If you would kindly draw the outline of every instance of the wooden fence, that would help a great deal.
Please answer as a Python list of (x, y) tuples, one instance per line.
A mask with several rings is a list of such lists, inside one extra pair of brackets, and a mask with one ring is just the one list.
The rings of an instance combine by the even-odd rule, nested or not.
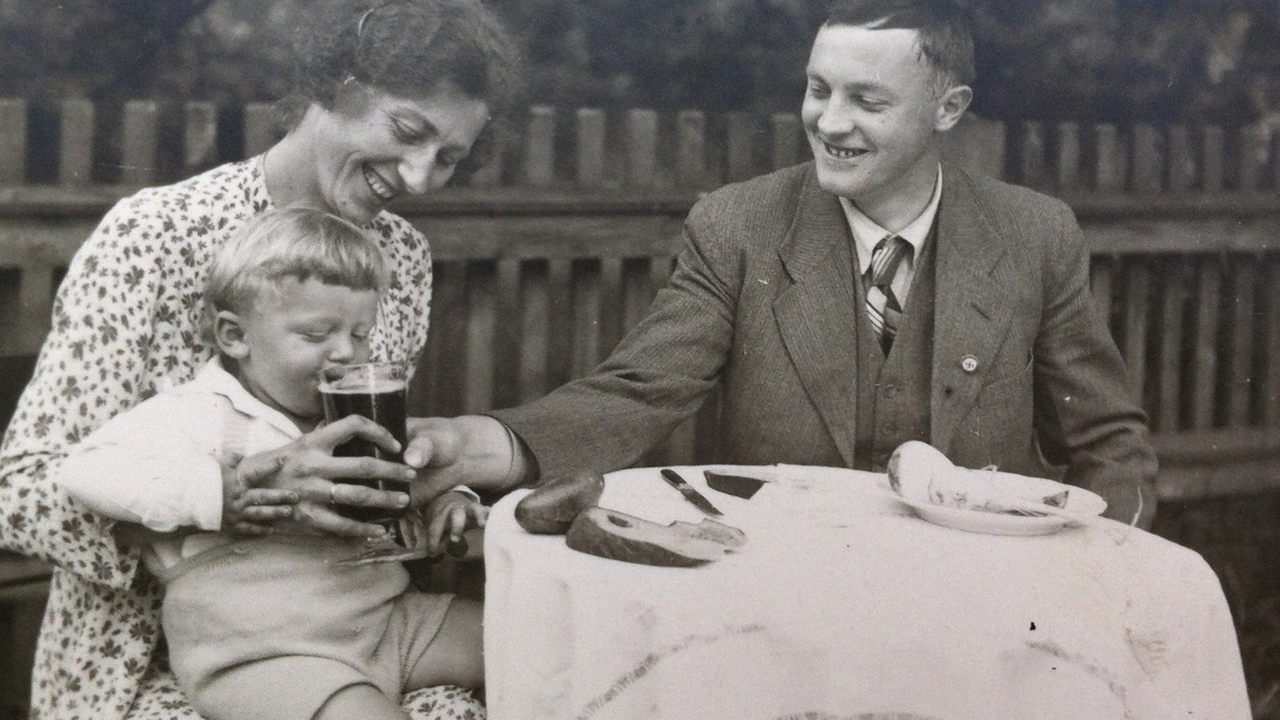
[[(1063, 197), (1075, 209), (1093, 250), (1093, 292), (1104, 309), (1150, 416), (1161, 461), (1161, 496), (1170, 500), (1280, 489), (1280, 135), (1268, 128), (1170, 127), (1027, 123), (1007, 126), (970, 118), (953, 135), (949, 154), (967, 167)], [(436, 260), (431, 339), (413, 391), (415, 412), (446, 415), (480, 411), (532, 398), (592, 368), (639, 317), (670, 271), (681, 220), (700, 192), (805, 159), (808, 153), (798, 117), (535, 107), (523, 118), (499, 160), (464, 186), (398, 204), (397, 209), (431, 237)], [(135, 102), (109, 107), (73, 99), (51, 107), (0, 99), (0, 423), (4, 423), (47, 329), (53, 294), (67, 262), (113, 201), (141, 186), (172, 181), (228, 160), (260, 153), (278, 137), (271, 108)], [(24, 706), (32, 643), (48, 582), (44, 564), (0, 554), (0, 669), (0, 712)], [(655, 463), (693, 462), (714, 447), (712, 404), (648, 459)]]
[[(497, 161), (462, 186), (398, 204), (396, 209), (430, 235), (437, 262), (431, 341), (414, 393), (415, 409), (435, 414), (472, 413), (529, 399), (591, 369), (638, 318), (669, 272), (681, 220), (700, 192), (806, 159), (808, 152), (798, 116), (531, 107)], [(1170, 127), (1027, 123), (1007, 126), (970, 117), (953, 135), (949, 154), (971, 168), (1061, 196), (1075, 208), (1094, 252), (1093, 291), (1106, 312), (1151, 419), (1165, 467), (1162, 494), (1178, 499), (1280, 486), (1280, 293), (1272, 291), (1280, 277), (1280, 135), (1265, 127)], [(132, 102), (107, 109), (78, 99), (43, 108), (18, 100), (0, 100), (0, 358), (31, 358), (47, 330), (53, 292), (67, 261), (113, 201), (140, 186), (176, 180), (221, 162), (258, 153), (279, 137), (271, 107), (219, 108), (207, 103)], [(656, 462), (692, 461), (715, 444), (705, 429), (713, 405), (651, 458)]]

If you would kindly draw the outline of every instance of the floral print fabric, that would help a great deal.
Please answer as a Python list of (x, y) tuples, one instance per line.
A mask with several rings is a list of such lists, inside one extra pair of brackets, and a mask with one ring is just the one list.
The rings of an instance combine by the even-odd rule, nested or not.
[[(51, 331), (0, 447), (0, 546), (53, 562), (55, 570), (33, 671), (32, 719), (124, 718), (129, 712), (160, 637), (158, 614), (159, 586), (144, 572), (139, 574), (137, 552), (122, 551), (112, 537), (110, 523), (76, 505), (50, 481), (49, 467), (72, 445), (115, 414), (172, 385), (189, 381), (214, 353), (200, 331), (202, 289), (211, 255), (249, 218), (272, 206), (260, 168), (259, 158), (221, 166), (175, 185), (143, 190), (115, 204), (74, 257), (56, 298)], [(405, 220), (384, 211), (366, 228), (378, 239), (394, 273), (372, 339), (373, 357), (416, 363), (426, 339), (432, 276), (429, 248), (424, 237)]]

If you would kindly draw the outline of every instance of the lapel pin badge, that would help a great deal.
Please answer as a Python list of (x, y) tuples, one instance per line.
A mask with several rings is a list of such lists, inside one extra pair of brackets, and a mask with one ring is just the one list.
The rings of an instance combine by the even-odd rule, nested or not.
[(979, 368), (979, 360), (974, 355), (964, 355), (961, 360), (960, 365), (963, 371), (967, 373), (973, 373)]

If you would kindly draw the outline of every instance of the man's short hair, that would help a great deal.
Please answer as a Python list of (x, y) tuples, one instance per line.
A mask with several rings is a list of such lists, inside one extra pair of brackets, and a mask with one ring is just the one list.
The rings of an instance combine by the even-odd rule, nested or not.
[(883, 29), (909, 29), (918, 31), (921, 54), (947, 86), (971, 84), (975, 78), (973, 41), (969, 17), (963, 8), (948, 0), (832, 0), (824, 25), (847, 25)]
[(314, 277), (324, 283), (360, 290), (384, 291), (388, 281), (388, 271), (379, 246), (371, 236), (347, 220), (316, 209), (299, 207), (269, 210), (252, 218), (217, 252), (212, 263), (205, 290), (205, 309), (210, 320), (221, 310), (243, 312), (250, 308), (265, 288), (276, 288), (288, 277), (301, 282)]

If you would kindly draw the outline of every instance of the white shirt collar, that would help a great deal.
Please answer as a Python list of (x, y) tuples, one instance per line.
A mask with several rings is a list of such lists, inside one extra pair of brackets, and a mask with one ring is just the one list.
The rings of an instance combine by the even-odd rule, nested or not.
[[(877, 243), (891, 233), (866, 216), (852, 201), (844, 197), (839, 197), (852, 233), (857, 250), (858, 273), (864, 276), (871, 264), (872, 253)], [(919, 258), (935, 219), (940, 202), (942, 183), (942, 170), (939, 164), (933, 193), (929, 202), (923, 211), (910, 223), (895, 234), (905, 240), (913, 247), (914, 253), (911, 259)]]
[(302, 433), (294, 422), (278, 410), (271, 407), (252, 395), (237, 379), (222, 366), (219, 357), (215, 356), (202, 368), (191, 382), (172, 391), (180, 394), (185, 392), (212, 393), (226, 397), (234, 409), (248, 417), (264, 421), (290, 438), (300, 437)]

